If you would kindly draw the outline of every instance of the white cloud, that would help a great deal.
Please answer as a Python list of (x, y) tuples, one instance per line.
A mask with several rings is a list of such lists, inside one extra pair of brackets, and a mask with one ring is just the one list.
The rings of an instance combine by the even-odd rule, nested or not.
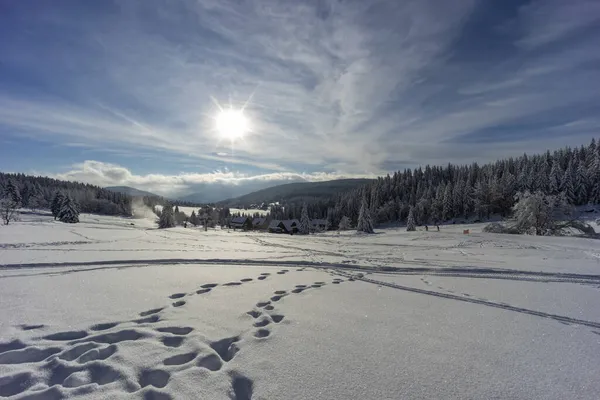
[(140, 175), (135, 174), (126, 168), (118, 165), (91, 160), (86, 160), (85, 162), (73, 165), (68, 171), (56, 174), (45, 174), (58, 179), (83, 182), (105, 187), (110, 186), (128, 186), (162, 195), (175, 197), (193, 192), (200, 184), (204, 187), (217, 184), (227, 186), (250, 186), (254, 183), (261, 182), (273, 182), (273, 185), (289, 182), (304, 181), (324, 181), (348, 178), (373, 178), (373, 175), (348, 175), (322, 172), (312, 173), (298, 173), (282, 172), (265, 174), (249, 175), (240, 172), (218, 171), (203, 174), (193, 173), (182, 173), (175, 175), (152, 174)]

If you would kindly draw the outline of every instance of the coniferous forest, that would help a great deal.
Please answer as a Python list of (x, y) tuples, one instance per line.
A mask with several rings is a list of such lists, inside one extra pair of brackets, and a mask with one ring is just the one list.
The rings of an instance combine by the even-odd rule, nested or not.
[[(327, 218), (331, 226), (337, 226), (345, 215), (355, 227), (358, 222), (361, 205), (365, 199), (375, 225), (396, 222), (406, 223), (411, 207), (416, 224), (439, 223), (454, 220), (484, 220), (494, 215), (508, 217), (511, 213), (517, 192), (541, 192), (547, 195), (562, 195), (571, 205), (600, 204), (600, 146), (593, 138), (590, 145), (572, 148), (567, 147), (555, 151), (504, 159), (481, 165), (474, 163), (467, 165), (426, 166), (397, 172), (380, 178), (360, 188), (338, 195), (330, 200), (310, 204), (308, 210), (311, 218)], [(286, 204), (271, 207), (272, 218), (300, 218), (301, 204)]]

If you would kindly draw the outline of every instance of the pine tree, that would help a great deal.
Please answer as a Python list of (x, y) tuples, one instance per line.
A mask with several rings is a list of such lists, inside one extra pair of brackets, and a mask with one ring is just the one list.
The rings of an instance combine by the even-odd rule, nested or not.
[(357, 231), (367, 233), (374, 233), (373, 225), (372, 223), (370, 211), (367, 204), (366, 194), (362, 200), (361, 208), (360, 208), (357, 226)]
[(590, 180), (591, 185), (590, 190), (590, 201), (596, 204), (600, 204), (600, 153), (596, 152), (592, 161), (589, 169), (587, 174)]
[(308, 214), (307, 205), (306, 203), (303, 203), (301, 214), (300, 223), (298, 233), (303, 234), (309, 234), (311, 226), (310, 219)]
[(198, 217), (197, 216), (194, 210), (193, 210), (189, 218), (189, 221), (192, 225), (197, 226), (199, 223)]
[(343, 216), (340, 221), (340, 222), (338, 226), (338, 230), (346, 230), (350, 229), (350, 220), (347, 216)]
[(20, 207), (22, 202), (22, 198), (20, 192), (18, 188), (13, 181), (14, 180), (9, 179), (6, 185), (5, 192), (6, 192), (6, 196), (18, 207)]
[(551, 170), (549, 178), (548, 191), (551, 194), (555, 195), (559, 192), (561, 180), (561, 174), (560, 167), (557, 161), (555, 159), (552, 165)]
[(415, 208), (411, 207), (410, 208), (407, 220), (407, 226), (406, 230), (409, 231), (414, 231), (416, 230), (414, 214), (414, 209)]
[(451, 183), (448, 183), (445, 188), (443, 200), (443, 205), (442, 216), (443, 220), (447, 220), (453, 218), (453, 188)]
[(64, 201), (65, 197), (62, 193), (62, 192), (57, 191), (54, 196), (51, 205), (51, 211), (53, 215), (55, 220), (59, 217), (63, 201)]
[(575, 172), (574, 187), (574, 192), (576, 201), (575, 204), (580, 205), (585, 204), (588, 200), (588, 185), (587, 170), (585, 166), (584, 162), (579, 162), (577, 168)]
[(170, 228), (175, 226), (175, 221), (173, 213), (173, 206), (169, 203), (168, 203), (163, 206), (159, 220), (158, 224), (158, 228), (161, 229)]
[(68, 223), (79, 223), (79, 210), (77, 205), (73, 199), (68, 195), (64, 197), (62, 202), (58, 217), (61, 222)]
[(565, 195), (567, 199), (570, 204), (575, 204), (576, 200), (573, 182), (573, 164), (570, 160), (563, 176), (560, 189)]

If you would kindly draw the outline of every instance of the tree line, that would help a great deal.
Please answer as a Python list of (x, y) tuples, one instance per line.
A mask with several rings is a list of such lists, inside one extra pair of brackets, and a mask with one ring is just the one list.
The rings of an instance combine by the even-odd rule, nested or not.
[[(345, 216), (344, 224), (367, 226), (367, 230), (371, 230), (371, 223), (377, 225), (398, 222), (414, 225), (437, 224), (449, 221), (484, 220), (493, 215), (510, 216), (518, 194), (527, 192), (559, 197), (567, 204), (575, 206), (590, 204), (600, 204), (600, 146), (593, 138), (589, 145), (572, 148), (566, 147), (552, 152), (508, 158), (481, 165), (477, 163), (466, 165), (427, 166), (395, 172), (356, 189), (338, 195), (326, 201), (320, 201), (308, 205), (308, 212), (311, 218), (326, 218), (332, 227), (338, 226)], [(300, 218), (302, 204), (291, 203), (272, 206), (269, 213), (277, 219)]]

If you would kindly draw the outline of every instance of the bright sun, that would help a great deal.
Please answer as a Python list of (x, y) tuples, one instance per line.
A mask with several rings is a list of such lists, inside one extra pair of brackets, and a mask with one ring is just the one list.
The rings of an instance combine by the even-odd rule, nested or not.
[(243, 137), (249, 128), (248, 120), (241, 111), (230, 109), (220, 111), (216, 118), (216, 129), (221, 136), (232, 141)]

